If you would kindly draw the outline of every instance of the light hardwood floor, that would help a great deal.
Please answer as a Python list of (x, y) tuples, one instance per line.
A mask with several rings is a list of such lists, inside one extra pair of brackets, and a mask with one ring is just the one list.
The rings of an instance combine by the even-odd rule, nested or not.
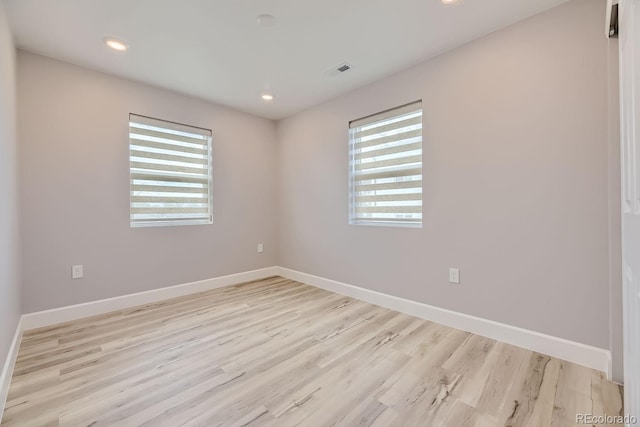
[(296, 426), (504, 426), (574, 426), (576, 413), (619, 415), (622, 411), (621, 388), (605, 379), (600, 372), (291, 281), (276, 277), (26, 332), (23, 337), (1, 426)]

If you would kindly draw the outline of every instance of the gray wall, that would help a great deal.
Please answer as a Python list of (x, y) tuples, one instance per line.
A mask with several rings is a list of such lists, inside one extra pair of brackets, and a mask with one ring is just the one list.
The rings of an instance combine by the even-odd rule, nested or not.
[[(30, 312), (279, 264), (283, 266), (399, 296), (613, 350), (615, 378), (621, 379), (619, 168), (615, 79), (616, 45), (608, 46), (603, 34), (604, 0), (576, 0), (490, 35), (420, 65), (282, 121), (275, 123), (196, 99), (23, 52), (19, 53), (19, 129), (23, 226), (24, 312)], [(201, 226), (130, 229), (128, 223), (127, 115), (129, 111), (214, 129), (214, 225)], [(348, 226), (347, 125), (350, 120), (421, 98), (424, 106), (424, 225), (423, 229)], [(10, 266), (2, 269), (0, 296), (2, 323), (11, 325), (0, 333), (0, 351), (13, 332), (17, 315), (16, 223), (15, 202), (0, 206), (2, 238), (2, 260)], [(2, 199), (15, 200), (14, 139), (11, 126), (2, 126), (2, 163)], [(6, 29), (2, 36), (2, 85), (11, 93), (12, 48)], [(447, 284), (447, 268), (461, 267), (461, 286)], [(11, 99), (3, 96), (1, 121), (12, 123)], [(70, 266), (84, 264), (85, 279), (70, 280)], [(265, 243), (265, 254), (256, 254), (256, 243)]]
[[(20, 51), (18, 57), (18, 121), (20, 144), (24, 286), (24, 311), (29, 312), (105, 298), (276, 265), (276, 220), (274, 203), (276, 155), (274, 122), (185, 96)], [(128, 116), (131, 112), (213, 129), (214, 225), (172, 227), (129, 228)], [(74, 263), (84, 265), (84, 280), (71, 280), (71, 267)], [(257, 254), (257, 242), (263, 242), (265, 253)]]
[(618, 52), (618, 39), (608, 39), (608, 65), (609, 123), (609, 228), (609, 248), (610, 298), (609, 302), (610, 320), (610, 348), (612, 355), (612, 378), (619, 383), (623, 383), (623, 317), (622, 312), (623, 306), (622, 247), (621, 224), (622, 217), (621, 208), (621, 187), (620, 118), (620, 112)]
[[(609, 349), (609, 152), (607, 70), (607, 44), (603, 30), (605, 2), (601, 0), (576, 0), (494, 33), (420, 65), (282, 121), (278, 125), (280, 173), (280, 265), (378, 291), (600, 347)], [(424, 225), (422, 229), (348, 226), (348, 121), (418, 99), (424, 100)], [(461, 285), (448, 285), (448, 267), (461, 268)]]
[(15, 50), (2, 2), (0, 2), (0, 370), (10, 347), (21, 312), (20, 305), (19, 221), (18, 208), (19, 204), (18, 189), (17, 146), (15, 119)]

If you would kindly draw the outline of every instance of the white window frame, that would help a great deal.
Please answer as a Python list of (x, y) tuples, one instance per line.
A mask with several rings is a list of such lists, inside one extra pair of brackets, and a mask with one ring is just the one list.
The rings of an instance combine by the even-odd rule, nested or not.
[[(423, 176), (422, 171), (423, 135), (422, 100), (396, 107), (349, 122), (349, 225), (355, 225), (397, 227), (421, 228), (423, 220)], [(363, 213), (358, 216), (357, 207), (368, 202), (359, 201), (358, 197), (369, 197), (376, 196), (370, 194), (364, 195), (356, 192), (357, 178), (359, 174), (357, 166), (364, 164), (368, 161), (373, 162), (375, 157), (364, 158), (361, 149), (356, 146), (362, 143), (357, 136), (366, 127), (405, 116), (417, 115), (419, 110), (419, 148), (414, 149), (412, 157), (420, 157), (419, 166), (414, 166), (417, 162), (406, 162), (408, 169), (417, 170), (419, 167), (419, 173), (408, 176), (407, 182), (420, 180), (420, 184), (407, 189), (408, 194), (415, 195), (420, 194), (419, 203), (410, 207), (419, 207), (419, 212), (389, 212), (389, 216), (406, 214), (420, 216), (414, 219), (408, 218), (362, 218)], [(394, 165), (386, 168), (382, 167), (378, 170), (393, 174), (385, 178), (400, 178), (404, 176), (400, 170), (396, 171), (399, 175), (393, 175)], [(383, 200), (368, 201), (375, 205), (370, 207), (381, 207), (375, 203), (385, 204)], [(413, 136), (413, 143), (417, 142), (418, 136)], [(417, 203), (418, 199), (412, 200), (407, 204)], [(396, 188), (388, 189), (392, 192), (403, 187)], [(384, 215), (380, 211), (371, 214)], [(394, 182), (385, 182), (386, 186)], [(372, 185), (380, 184), (375, 181)], [(377, 148), (370, 148), (371, 152)], [(405, 165), (396, 165), (397, 168)], [(383, 145), (381, 149), (389, 146)], [(398, 156), (398, 160), (402, 157)]]
[[(129, 113), (129, 149), (130, 195), (129, 206), (130, 210), (129, 219), (131, 228), (174, 226), (197, 225), (213, 224), (212, 160), (212, 133), (211, 129), (145, 116), (139, 114)], [(177, 183), (180, 174), (163, 171), (144, 173), (132, 166), (134, 162), (132, 154), (132, 147), (142, 145), (132, 142), (132, 123), (158, 127), (170, 132), (187, 134), (191, 133), (199, 136), (206, 140), (206, 162), (207, 171), (205, 175), (207, 190), (207, 200), (208, 215), (204, 218), (196, 218), (192, 219), (184, 218), (169, 219), (164, 220), (160, 219), (151, 221), (135, 220), (133, 212), (136, 194), (133, 190), (135, 175), (139, 176), (143, 174), (152, 175), (157, 175), (159, 179), (154, 181), (163, 181)], [(175, 155), (185, 154), (176, 150)], [(190, 177), (185, 177), (187, 183)]]

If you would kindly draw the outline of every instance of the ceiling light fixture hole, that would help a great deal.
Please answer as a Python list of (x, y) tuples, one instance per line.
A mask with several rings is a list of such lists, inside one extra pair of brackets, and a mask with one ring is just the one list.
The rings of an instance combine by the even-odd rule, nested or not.
[(118, 52), (125, 52), (127, 51), (129, 46), (123, 41), (112, 37), (105, 37), (103, 40), (106, 46)]

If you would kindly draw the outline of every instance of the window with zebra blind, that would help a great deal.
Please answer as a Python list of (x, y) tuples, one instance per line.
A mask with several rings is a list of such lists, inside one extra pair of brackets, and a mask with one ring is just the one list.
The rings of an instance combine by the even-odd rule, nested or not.
[(422, 105), (419, 101), (350, 122), (349, 136), (350, 156), (350, 216), (349, 220), (350, 224), (405, 226), (422, 227)]
[(130, 113), (129, 124), (130, 169), (130, 223), (132, 227), (202, 224), (212, 224), (211, 169), (211, 150), (212, 134), (210, 130), (147, 117)]

